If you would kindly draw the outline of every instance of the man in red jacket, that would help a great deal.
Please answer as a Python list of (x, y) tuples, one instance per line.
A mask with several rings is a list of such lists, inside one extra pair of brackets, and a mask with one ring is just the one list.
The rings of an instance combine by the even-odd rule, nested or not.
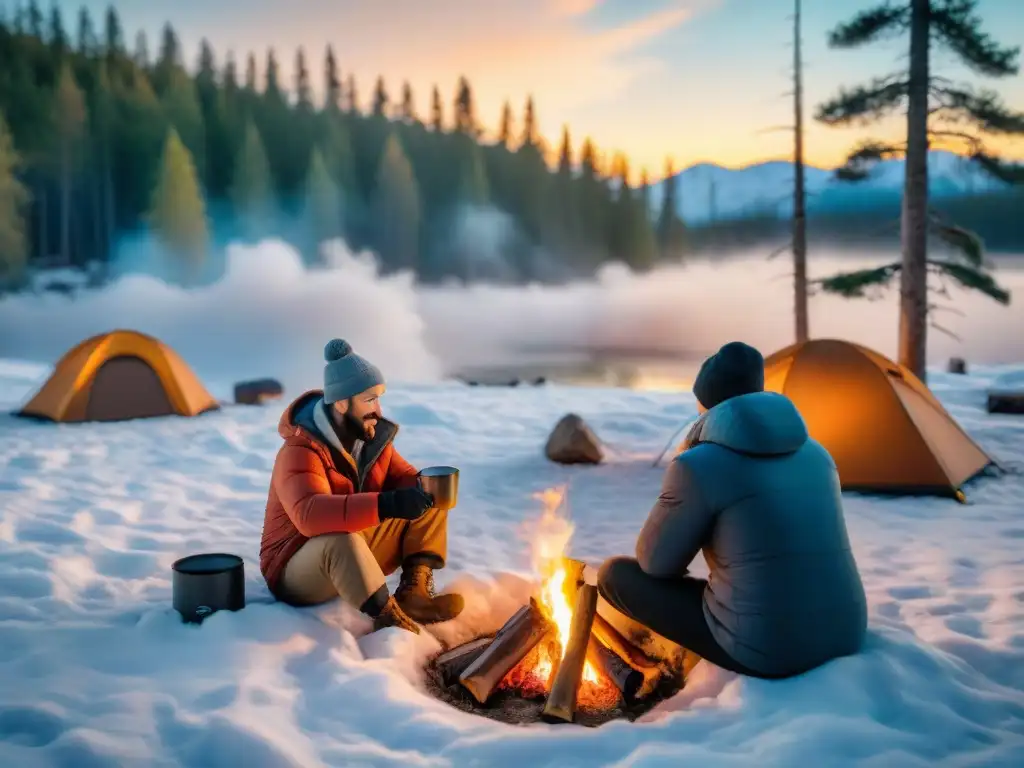
[[(380, 399), (386, 388), (380, 370), (353, 352), (350, 344), (337, 338), (326, 345), (325, 389), (306, 392), (291, 404), (280, 419), (279, 432), (285, 441), (276, 458), (269, 492), (260, 553), (261, 570), (272, 593), (279, 599), (297, 606), (318, 604), (339, 597), (373, 618), (375, 630), (393, 625), (418, 633), (417, 622), (425, 624), (449, 620), (460, 614), (465, 601), (457, 594), (434, 595), (433, 570), (445, 565), (447, 545), (447, 512), (432, 507), (433, 498), (418, 486), (417, 470), (392, 447), (399, 426), (381, 416)], [(384, 578), (402, 567), (401, 582), (393, 597), (389, 593)]]

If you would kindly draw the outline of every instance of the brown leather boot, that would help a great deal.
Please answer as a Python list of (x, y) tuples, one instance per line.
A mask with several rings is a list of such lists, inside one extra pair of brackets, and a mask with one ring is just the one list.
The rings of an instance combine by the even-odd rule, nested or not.
[(388, 600), (380, 614), (374, 619), (373, 626), (374, 631), (390, 627), (397, 627), (411, 632), (415, 634), (420, 634), (420, 628), (402, 609), (396, 600), (394, 596), (389, 596)]
[(428, 564), (411, 564), (403, 568), (400, 584), (394, 596), (406, 615), (422, 624), (429, 624), (448, 621), (458, 616), (464, 608), (464, 600), (461, 595), (452, 593), (435, 595), (432, 570)]

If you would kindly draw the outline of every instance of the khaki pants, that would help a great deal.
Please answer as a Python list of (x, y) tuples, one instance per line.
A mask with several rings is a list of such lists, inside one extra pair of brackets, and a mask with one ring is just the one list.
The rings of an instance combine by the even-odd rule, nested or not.
[(286, 564), (278, 589), (284, 601), (294, 605), (312, 605), (322, 603), (340, 596), (346, 603), (358, 609), (385, 584), (385, 578), (398, 569), (406, 558), (417, 555), (432, 556), (443, 564), (446, 558), (447, 542), (447, 510), (431, 509), (414, 521), (391, 519), (358, 533), (326, 534), (309, 539)]

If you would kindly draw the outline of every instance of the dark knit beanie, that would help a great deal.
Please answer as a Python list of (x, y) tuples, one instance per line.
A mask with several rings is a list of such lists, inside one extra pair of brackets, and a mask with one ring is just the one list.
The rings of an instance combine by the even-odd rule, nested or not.
[(386, 382), (379, 369), (360, 356), (354, 353), (350, 344), (341, 339), (334, 339), (325, 346), (324, 355), (326, 363), (324, 373), (324, 403), (329, 404), (348, 399), (377, 385), (382, 385)]
[(698, 401), (708, 410), (733, 397), (763, 391), (764, 387), (764, 358), (758, 350), (741, 342), (731, 342), (726, 344), (716, 353), (705, 360), (700, 369), (693, 386), (693, 392)]

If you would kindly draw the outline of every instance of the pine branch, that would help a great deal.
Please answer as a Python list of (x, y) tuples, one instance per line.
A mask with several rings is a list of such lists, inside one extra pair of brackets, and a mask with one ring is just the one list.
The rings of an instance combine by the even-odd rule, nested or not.
[(767, 256), (767, 260), (772, 260), (782, 254), (787, 252), (791, 250), (793, 246), (791, 241), (787, 241), (787, 242), (779, 246), (775, 249)]
[(947, 306), (934, 303), (928, 303), (928, 312), (930, 313), (934, 312), (937, 313), (941, 311), (950, 313), (962, 318), (966, 318), (966, 313), (954, 307)]
[[(847, 298), (861, 298), (878, 299), (882, 290), (890, 287), (894, 279), (902, 268), (902, 262), (895, 262), (884, 266), (837, 274), (830, 277), (812, 281), (811, 285), (824, 291)], [(947, 261), (928, 259), (928, 273), (948, 277), (962, 288), (981, 292), (1000, 303), (1006, 305), (1010, 303), (1010, 293), (997, 284), (993, 277), (980, 269)], [(939, 290), (931, 290), (942, 295), (948, 295), (948, 290), (941, 285)], [(876, 289), (871, 296), (867, 293), (869, 289)]]
[(957, 341), (962, 341), (962, 338), (950, 330), (944, 327), (933, 321), (929, 324), (932, 329), (940, 332), (949, 337)]
[(929, 223), (934, 234), (944, 243), (952, 248), (966, 260), (971, 267), (981, 269), (985, 267), (984, 246), (980, 237), (974, 232), (965, 228), (944, 221), (932, 212), (929, 216)]
[(979, 137), (963, 131), (940, 129), (929, 129), (928, 133), (930, 142), (934, 139), (957, 139), (963, 142), (967, 146), (968, 150), (971, 154), (981, 151), (982, 143)]
[(902, 156), (905, 152), (905, 145), (891, 144), (885, 144), (877, 142), (869, 141), (861, 144), (854, 150), (848, 158), (848, 162), (877, 162)]
[(980, 29), (981, 19), (975, 12), (975, 0), (947, 0), (947, 2), (934, 4), (931, 11), (932, 32), (954, 52), (959, 59), (972, 70), (982, 75), (992, 77), (1004, 77), (1018, 74), (1019, 47), (1004, 47)]
[(948, 261), (928, 259), (929, 272), (938, 272), (948, 277), (964, 289), (981, 292), (1001, 304), (1009, 306), (1011, 297), (1010, 292), (1000, 286), (991, 275), (986, 272), (966, 265), (953, 263)]
[(821, 288), (824, 292), (839, 295), (845, 298), (878, 298), (877, 294), (869, 297), (866, 291), (870, 288), (883, 289), (889, 287), (893, 279), (902, 268), (902, 263), (897, 262), (880, 267), (858, 270), (852, 272), (839, 274), (813, 281), (813, 284)]
[(875, 121), (900, 108), (908, 90), (908, 84), (902, 74), (876, 79), (866, 86), (859, 86), (852, 89), (841, 89), (838, 96), (818, 107), (815, 119), (830, 126), (839, 126), (855, 124), (866, 124)]
[(1024, 134), (1024, 113), (1014, 112), (1004, 105), (998, 95), (990, 91), (975, 92), (967, 87), (935, 87), (932, 91), (940, 103), (935, 112), (951, 122), (966, 120), (975, 124), (979, 130), (989, 133), (1011, 135)]
[(870, 176), (870, 170), (845, 165), (837, 168), (833, 171), (833, 176), (836, 181), (847, 183), (857, 183), (867, 180)]
[(870, 172), (877, 163), (891, 158), (902, 157), (905, 152), (905, 147), (901, 145), (887, 144), (869, 140), (858, 145), (848, 156), (843, 165), (834, 171), (834, 176), (836, 180), (844, 182), (857, 182), (865, 180), (870, 177)]
[(908, 6), (895, 7), (887, 2), (880, 6), (858, 13), (853, 19), (834, 28), (829, 34), (828, 43), (831, 48), (853, 48), (873, 42), (903, 31), (907, 26), (909, 19)]
[(1024, 184), (1024, 163), (1008, 163), (979, 149), (970, 155), (970, 159), (977, 164), (992, 177), (1011, 185)]
[[(965, 313), (953, 307), (946, 306), (932, 302), (927, 303), (926, 314), (929, 320), (929, 326), (938, 331), (957, 340), (961, 340), (959, 336), (951, 330), (941, 325), (935, 320), (935, 316), (940, 312), (948, 312), (956, 315), (960, 317), (966, 317)], [(948, 288), (940, 273), (939, 277), (941, 282), (940, 290), (932, 291), (948, 298), (949, 294)]]

